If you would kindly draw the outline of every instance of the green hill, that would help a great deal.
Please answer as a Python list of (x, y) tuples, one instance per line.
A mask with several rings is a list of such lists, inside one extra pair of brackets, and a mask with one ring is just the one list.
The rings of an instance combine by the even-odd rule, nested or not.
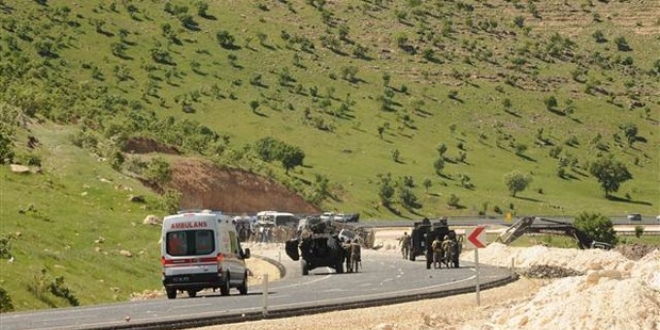
[[(658, 128), (660, 117), (660, 8), (647, 1), (379, 1), (104, 1), (0, 1), (0, 161), (39, 168), (38, 174), (17, 175), (6, 165), (0, 169), (2, 257), (15, 260), (3, 265), (0, 283), (18, 310), (70, 305), (74, 299), (53, 288), (69, 287), (81, 304), (126, 299), (133, 292), (158, 288), (158, 228), (140, 224), (147, 214), (163, 215), (176, 208), (211, 207), (234, 213), (259, 211), (245, 208), (246, 203), (225, 197), (219, 205), (194, 204), (177, 180), (188, 169), (179, 166), (181, 159), (208, 160), (215, 170), (239, 170), (281, 183), (319, 209), (362, 213), (361, 219), (415, 219), (442, 215), (575, 214), (586, 210), (614, 216), (634, 212), (655, 216), (660, 210), (660, 140)], [(512, 194), (504, 180), (515, 171), (529, 186)], [(591, 172), (621, 174), (605, 191)], [(215, 193), (232, 197), (232, 185), (225, 185)], [(134, 147), (141, 141), (151, 146), (146, 154)], [(144, 203), (128, 202), (128, 195), (144, 196)], [(266, 209), (285, 209), (276, 198)], [(609, 159), (612, 167), (597, 167)]]

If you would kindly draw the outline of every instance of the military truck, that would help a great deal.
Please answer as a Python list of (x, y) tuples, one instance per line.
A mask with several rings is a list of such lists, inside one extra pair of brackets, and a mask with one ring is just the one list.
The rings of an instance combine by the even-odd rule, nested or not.
[(415, 261), (417, 256), (425, 256), (426, 260), (426, 268), (430, 269), (433, 262), (433, 256), (432, 243), (438, 236), (442, 241), (446, 235), (454, 242), (453, 247), (454, 250), (449, 253), (451, 257), (448, 263), (455, 268), (459, 268), (459, 257), (462, 246), (462, 238), (457, 235), (455, 230), (449, 229), (446, 218), (441, 218), (437, 221), (433, 223), (426, 217), (422, 221), (414, 223), (414, 226), (411, 232), (411, 244), (409, 252), (409, 260)]
[(300, 260), (302, 275), (307, 276), (311, 270), (321, 267), (328, 267), (334, 269), (336, 273), (340, 274), (344, 272), (344, 264), (346, 257), (346, 252), (342, 245), (337, 233), (335, 233), (332, 227), (327, 226), (325, 222), (321, 222), (314, 225), (305, 227), (301, 229), (297, 237), (296, 237), (285, 242), (285, 250), (287, 254), (292, 260), (296, 261)]

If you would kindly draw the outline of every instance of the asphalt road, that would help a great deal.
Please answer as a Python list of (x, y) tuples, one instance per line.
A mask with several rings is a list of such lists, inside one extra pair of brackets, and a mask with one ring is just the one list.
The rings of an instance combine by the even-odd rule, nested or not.
[[(407, 296), (413, 298), (431, 292), (460, 289), (476, 286), (474, 264), (464, 262), (459, 269), (427, 269), (423, 256), (414, 262), (402, 259), (395, 254), (390, 255), (375, 253), (363, 259), (363, 267), (359, 273), (335, 274), (327, 268), (313, 269), (308, 276), (301, 276), (299, 265), (288, 261), (287, 275), (281, 280), (269, 283), (267, 304), (269, 312), (312, 306), (353, 303), (365, 300)], [(242, 297), (233, 288), (229, 297), (220, 296), (219, 292), (214, 293), (200, 294), (195, 298), (188, 298), (185, 294), (174, 300), (158, 299), (144, 301), (108, 304), (85, 307), (14, 313), (0, 314), (0, 329), (7, 330), (32, 329), (38, 330), (55, 329), (93, 329), (117, 327), (123, 328), (130, 324), (137, 326), (141, 324), (175, 322), (185, 319), (196, 319), (255, 313), (262, 313), (264, 309), (264, 286), (250, 286), (248, 295)], [(510, 277), (509, 270), (480, 265), (480, 284), (504, 279)]]

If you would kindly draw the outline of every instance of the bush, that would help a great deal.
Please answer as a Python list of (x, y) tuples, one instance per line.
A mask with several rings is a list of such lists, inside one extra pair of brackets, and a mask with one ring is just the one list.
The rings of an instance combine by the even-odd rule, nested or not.
[(460, 198), (457, 196), (453, 194), (451, 194), (448, 199), (447, 203), (449, 206), (456, 207), (456, 208), (460, 207)]
[(157, 184), (162, 187), (171, 180), (171, 170), (170, 166), (168, 162), (161, 158), (154, 158), (149, 164), (146, 169), (145, 176), (148, 180)]
[(638, 225), (639, 226), (635, 226), (634, 231), (635, 229), (635, 235), (638, 239), (639, 238), (644, 235), (643, 234), (645, 229), (644, 226)]
[(4, 164), (13, 162), (14, 152), (13, 143), (9, 137), (2, 132), (0, 132), (0, 164)]
[(0, 313), (4, 313), (13, 311), (14, 309), (13, 302), (12, 304), (11, 298), (8, 293), (4, 288), (0, 287)]
[(8, 234), (7, 236), (0, 238), (0, 259), (9, 259), (11, 256), (11, 241), (12, 237)]
[(596, 241), (601, 242), (608, 243), (613, 245), (617, 243), (617, 237), (610, 219), (602, 214), (583, 212), (574, 219), (574, 226)]
[(172, 189), (167, 189), (163, 195), (162, 208), (166, 210), (170, 214), (175, 214), (179, 210), (180, 206), (181, 193), (179, 191)]

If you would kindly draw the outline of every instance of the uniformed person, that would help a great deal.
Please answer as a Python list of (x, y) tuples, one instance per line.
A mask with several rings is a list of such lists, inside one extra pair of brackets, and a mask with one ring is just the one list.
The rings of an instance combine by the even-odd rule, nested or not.
[(351, 244), (351, 252), (350, 259), (351, 267), (351, 271), (357, 273), (361, 264), (361, 246), (358, 239), (354, 239)]
[(444, 252), (445, 263), (448, 268), (450, 264), (451, 264), (454, 252), (453, 247), (454, 249), (454, 241), (450, 239), (448, 235), (445, 235), (442, 244), (442, 249)]
[(409, 255), (411, 241), (411, 237), (406, 233), (408, 232), (404, 232), (403, 236), (399, 238), (399, 243), (403, 259), (407, 259)]
[(439, 237), (436, 237), (432, 243), (433, 259), (434, 268), (437, 269), (441, 267), (441, 262), (443, 258), (443, 254), (442, 243)]

